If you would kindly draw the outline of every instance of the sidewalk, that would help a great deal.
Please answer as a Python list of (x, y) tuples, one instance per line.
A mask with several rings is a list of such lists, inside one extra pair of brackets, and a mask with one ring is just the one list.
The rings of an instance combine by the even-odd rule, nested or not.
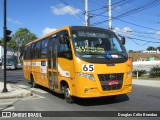
[(29, 96), (33, 95), (32, 94), (31, 90), (29, 90), (25, 88), (21, 88), (15, 85), (11, 84), (9, 84), (8, 82), (7, 87), (8, 92), (2, 93), (2, 91), (4, 87), (4, 83), (2, 82), (0, 82), (0, 99), (4, 99), (17, 98), (21, 98)]
[(139, 79), (141, 80), (133, 79), (132, 82), (133, 84), (145, 86), (152, 87), (159, 87), (160, 89), (160, 80), (143, 80)]

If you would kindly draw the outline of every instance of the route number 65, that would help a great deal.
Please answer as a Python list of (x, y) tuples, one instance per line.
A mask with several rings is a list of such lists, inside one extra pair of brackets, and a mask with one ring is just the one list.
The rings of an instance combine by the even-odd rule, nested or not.
[(82, 67), (82, 71), (85, 72), (94, 72), (94, 65), (92, 64), (83, 64)]

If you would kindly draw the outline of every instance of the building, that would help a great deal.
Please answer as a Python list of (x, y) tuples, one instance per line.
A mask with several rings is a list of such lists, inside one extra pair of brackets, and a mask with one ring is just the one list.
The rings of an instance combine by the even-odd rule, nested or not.
[(151, 53), (160, 54), (160, 52), (157, 48), (157, 50), (152, 50), (148, 51), (148, 50), (143, 51), (143, 53)]
[(0, 46), (0, 58), (3, 56), (4, 50), (2, 46)]
[[(14, 50), (10, 48), (7, 48), (7, 55), (14, 55), (12, 54), (17, 55), (17, 52), (14, 52)], [(0, 48), (0, 59), (4, 54), (4, 49), (1, 45)]]

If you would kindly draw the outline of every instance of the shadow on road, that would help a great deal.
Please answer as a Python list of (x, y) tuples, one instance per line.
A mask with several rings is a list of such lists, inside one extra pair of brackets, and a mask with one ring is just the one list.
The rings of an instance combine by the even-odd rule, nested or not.
[[(129, 99), (128, 95), (119, 95), (114, 99), (109, 98), (111, 97), (107, 97), (91, 98), (82, 98), (84, 99), (80, 98), (76, 98), (75, 104), (82, 106), (95, 106), (102, 105), (111, 104), (123, 102), (128, 101)], [(64, 99), (64, 95), (63, 94), (59, 94), (52, 91), (47, 88), (38, 85), (37, 88), (41, 89), (53, 95), (54, 96), (59, 98), (60, 99)]]
[(118, 96), (114, 99), (109, 98), (111, 97), (105, 97), (95, 98), (91, 98), (87, 99), (89, 98), (85, 99), (87, 98), (83, 99), (78, 99), (76, 102), (76, 104), (83, 106), (93, 106), (102, 105), (111, 104), (123, 102), (130, 100), (129, 99), (128, 95), (120, 95)]

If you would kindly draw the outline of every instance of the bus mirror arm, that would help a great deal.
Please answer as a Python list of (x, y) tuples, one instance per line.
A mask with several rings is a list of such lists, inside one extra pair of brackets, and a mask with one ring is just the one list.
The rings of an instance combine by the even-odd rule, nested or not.
[(122, 44), (123, 44), (124, 46), (126, 41), (124, 36), (122, 36), (121, 39)]
[(121, 38), (121, 41), (122, 45), (126, 45), (125, 44), (126, 41), (124, 36), (118, 34), (118, 36), (122, 37)]

